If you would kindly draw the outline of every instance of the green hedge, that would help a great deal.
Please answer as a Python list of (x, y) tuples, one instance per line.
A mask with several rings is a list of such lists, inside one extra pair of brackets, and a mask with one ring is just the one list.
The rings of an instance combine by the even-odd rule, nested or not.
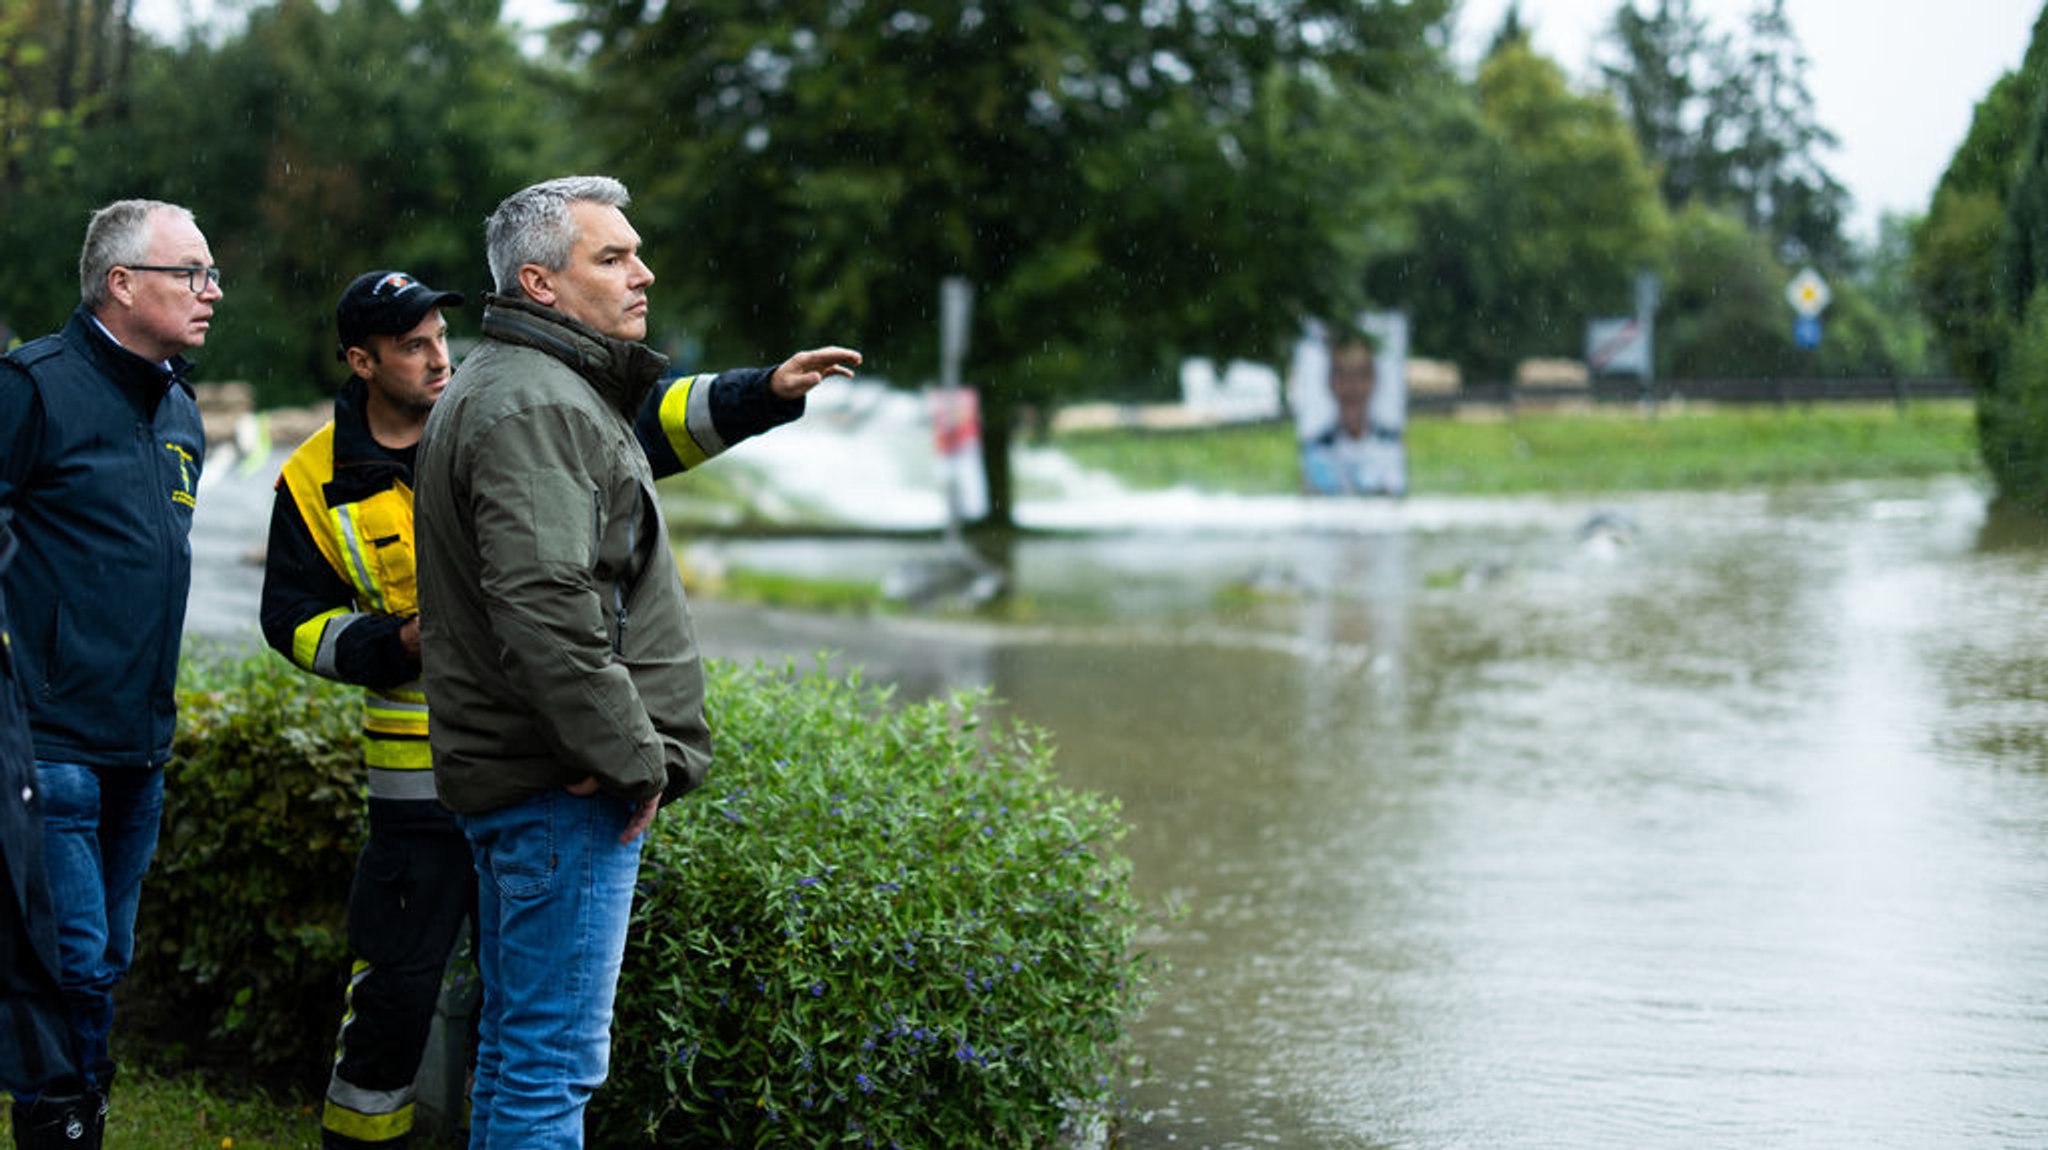
[(1113, 849), (1125, 829), (1111, 800), (1058, 786), (1044, 734), (1016, 724), (984, 729), (985, 696), (968, 694), (902, 707), (858, 679), (712, 664), (711, 701), (720, 759), (705, 789), (665, 812), (648, 850), (615, 1020), (612, 1077), (592, 1108), (600, 1146), (645, 1139), (666, 1146), (1049, 1146), (1065, 1126), (1098, 1123), (1114, 1106), (1127, 1024), (1150, 997), (1152, 965), (1132, 948), (1144, 912), (1130, 890), (1128, 862)]
[[(718, 761), (705, 788), (664, 811), (649, 844), (617, 1006), (611, 1079), (591, 1110), (597, 1145), (936, 1145), (1045, 1146), (1069, 1123), (1100, 1124), (1116, 1103), (1128, 1024), (1151, 996), (1153, 965), (1133, 948), (1145, 912), (1130, 890), (1130, 866), (1114, 847), (1125, 828), (1112, 801), (1057, 785), (1046, 736), (1025, 726), (988, 724), (989, 699), (975, 694), (903, 706), (858, 678), (707, 662)], [(233, 1065), (316, 1086), (325, 1078), (346, 966), (344, 908), (362, 820), (356, 693), (300, 673), (271, 654), (200, 649), (186, 655), (178, 758), (168, 778), (163, 842), (143, 899), (139, 964), (128, 988), (129, 1025), (187, 1061)]]
[(181, 666), (179, 731), (165, 782), (165, 806), (159, 845), (138, 911), (136, 967), (124, 989), (125, 1028), (157, 1041), (174, 1060), (184, 1057), (299, 1083), (319, 1082), (331, 1057), (348, 962), (344, 914), (353, 866), (364, 830), (363, 770), (359, 761), (360, 692), (300, 672), (273, 654), (208, 645), (188, 650)]

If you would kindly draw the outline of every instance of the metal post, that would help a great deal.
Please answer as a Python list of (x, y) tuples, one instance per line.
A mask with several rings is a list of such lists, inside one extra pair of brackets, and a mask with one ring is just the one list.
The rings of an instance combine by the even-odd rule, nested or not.
[(1635, 281), (1634, 300), (1636, 319), (1644, 347), (1644, 367), (1641, 377), (1642, 394), (1648, 399), (1654, 399), (1655, 369), (1655, 315), (1660, 302), (1661, 291), (1659, 278), (1652, 272), (1646, 270), (1638, 272)]
[[(961, 385), (961, 369), (969, 342), (973, 294), (972, 284), (963, 276), (947, 276), (940, 283), (940, 344), (939, 385), (950, 402), (953, 391)], [(956, 469), (942, 459), (947, 508), (946, 538), (950, 544), (961, 540), (963, 512), (962, 499)]]

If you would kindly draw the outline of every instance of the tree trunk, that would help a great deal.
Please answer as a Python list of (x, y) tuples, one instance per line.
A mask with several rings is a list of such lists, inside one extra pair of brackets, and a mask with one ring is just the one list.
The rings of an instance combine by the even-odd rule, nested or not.
[(91, 21), (87, 39), (88, 65), (86, 96), (94, 101), (93, 119), (103, 119), (105, 107), (102, 97), (106, 94), (108, 81), (108, 55), (114, 49), (115, 39), (110, 26), (112, 15), (112, 0), (93, 0)]
[(980, 398), (981, 424), (981, 452), (988, 497), (988, 514), (976, 525), (981, 528), (1007, 530), (1014, 526), (1013, 481), (1010, 450), (1015, 431), (1017, 408), (1014, 392), (1009, 388), (996, 385), (983, 388)]
[(55, 106), (59, 112), (68, 113), (74, 109), (76, 102), (76, 81), (79, 71), (83, 15), (86, 0), (69, 0), (66, 14), (64, 38), (55, 69)]
[(130, 64), (134, 48), (134, 10), (136, 0), (122, 0), (113, 48), (117, 52), (113, 74), (112, 112), (115, 122), (126, 122), (130, 113), (129, 82)]

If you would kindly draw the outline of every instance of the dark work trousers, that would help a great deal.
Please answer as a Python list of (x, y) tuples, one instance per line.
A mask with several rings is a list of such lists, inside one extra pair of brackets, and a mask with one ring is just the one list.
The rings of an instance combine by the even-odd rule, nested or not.
[(436, 801), (370, 799), (369, 832), (352, 881), (347, 930), (354, 958), (335, 1065), (323, 1113), (323, 1146), (331, 1148), (398, 1147), (408, 1144), (413, 1124), (414, 1085), (431, 1027), (446, 964), (476, 906), (476, 876), (470, 847), (450, 813)]

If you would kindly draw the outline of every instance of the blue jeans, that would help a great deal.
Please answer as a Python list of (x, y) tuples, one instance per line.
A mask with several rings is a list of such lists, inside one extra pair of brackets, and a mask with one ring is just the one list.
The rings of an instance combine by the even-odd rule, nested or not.
[(622, 845), (618, 840), (634, 812), (625, 802), (600, 795), (578, 797), (559, 790), (487, 814), (459, 816), (479, 874), (478, 955), (483, 988), (477, 1063), (472, 1088), (470, 1150), (581, 1147), (584, 1107), (607, 1073), (614, 992), (622, 962), (643, 837)]
[(163, 770), (155, 768), (105, 767), (38, 761), (35, 767), (43, 804), (47, 876), (58, 926), (61, 985), (82, 1068), (95, 1086), (105, 1088), (114, 1071), (107, 1044), (114, 1012), (113, 991), (131, 966), (134, 949), (134, 925), (144, 876), (155, 852), (163, 800)]

